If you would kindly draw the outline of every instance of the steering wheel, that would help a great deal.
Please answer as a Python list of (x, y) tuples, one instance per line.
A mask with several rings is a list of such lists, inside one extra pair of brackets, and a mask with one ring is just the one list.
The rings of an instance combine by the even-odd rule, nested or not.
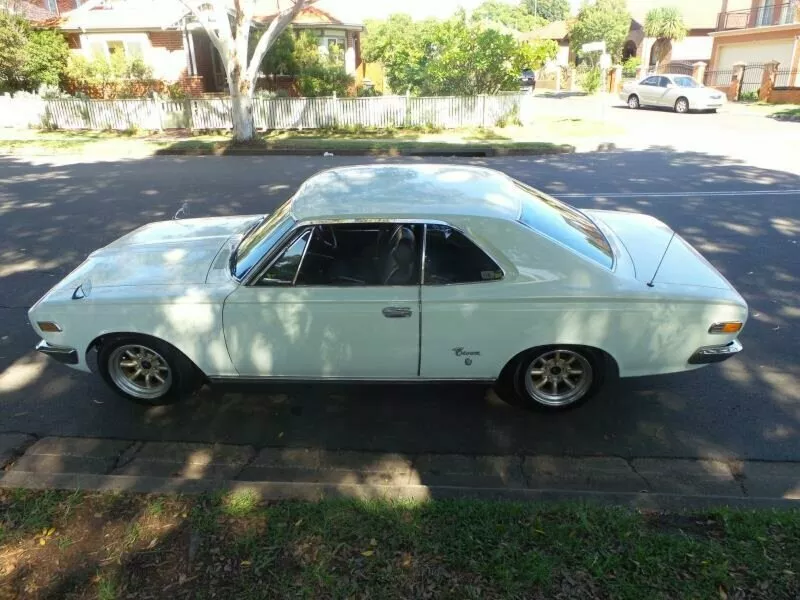
[(333, 227), (323, 225), (319, 227), (320, 237), (321, 242), (326, 246), (332, 249), (336, 249), (338, 246), (338, 242), (334, 232)]

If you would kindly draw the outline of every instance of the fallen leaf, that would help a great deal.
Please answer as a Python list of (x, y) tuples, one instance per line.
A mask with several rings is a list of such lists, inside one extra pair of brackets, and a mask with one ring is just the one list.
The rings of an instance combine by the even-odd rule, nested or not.
[(153, 538), (150, 543), (149, 542), (148, 549), (154, 548), (158, 541), (158, 539), (157, 538)]
[(720, 600), (727, 600), (728, 596), (727, 592), (725, 590), (721, 585), (718, 589)]
[(378, 543), (376, 539), (374, 538), (373, 537), (370, 541), (370, 545), (373, 546), (377, 546)]
[(39, 544), (43, 546), (46, 542), (45, 538), (40, 538), (39, 540)]
[(367, 551), (362, 551), (361, 554), (362, 556), (369, 557), (373, 555), (375, 551), (371, 550), (365, 550)]

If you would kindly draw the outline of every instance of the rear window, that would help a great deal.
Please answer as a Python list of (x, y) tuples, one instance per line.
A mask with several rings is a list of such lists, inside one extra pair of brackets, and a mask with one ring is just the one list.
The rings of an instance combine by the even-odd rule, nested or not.
[(535, 190), (515, 180), (516, 185), (526, 193), (522, 198), (521, 222), (528, 227), (564, 245), (582, 255), (609, 269), (613, 266), (613, 252), (606, 238), (599, 228), (586, 215), (574, 208), (557, 200), (538, 194)]

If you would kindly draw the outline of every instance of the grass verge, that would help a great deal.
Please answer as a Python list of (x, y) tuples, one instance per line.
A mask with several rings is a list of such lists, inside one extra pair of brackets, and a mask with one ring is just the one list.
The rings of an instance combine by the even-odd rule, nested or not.
[(791, 108), (788, 108), (776, 111), (772, 115), (772, 117), (778, 119), (778, 120), (790, 118), (800, 118), (800, 107), (795, 107)]
[(476, 155), (517, 154), (549, 154), (575, 151), (570, 139), (585, 137), (595, 131), (596, 124), (564, 119), (563, 123), (544, 125), (534, 130), (522, 128), (496, 129), (434, 130), (419, 129), (401, 130), (367, 130), (363, 129), (341, 130), (283, 131), (262, 134), (250, 144), (232, 144), (229, 135), (191, 135), (187, 132), (172, 132), (168, 134), (146, 134), (127, 132), (39, 132), (27, 130), (3, 133), (0, 137), (0, 153), (22, 155), (72, 154), (110, 156), (188, 155), (322, 154), (326, 152), (345, 154), (411, 155), (460, 154)]
[(335, 501), (261, 503), (256, 495), (243, 491), (227, 495), (195, 497), (25, 491), (0, 491), (0, 593), (1, 597), (150, 598), (156, 597), (225, 598), (581, 598), (770, 598), (797, 598), (800, 591), (800, 512), (721, 510), (690, 514), (636, 512), (617, 508), (574, 504), (522, 504), (473, 501), (436, 501), (419, 503)]

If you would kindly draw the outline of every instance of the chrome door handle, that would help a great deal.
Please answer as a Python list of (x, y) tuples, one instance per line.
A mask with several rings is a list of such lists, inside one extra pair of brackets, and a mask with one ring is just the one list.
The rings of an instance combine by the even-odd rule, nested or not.
[(404, 318), (411, 317), (412, 313), (411, 309), (407, 307), (386, 307), (382, 309), (382, 314), (387, 318)]

